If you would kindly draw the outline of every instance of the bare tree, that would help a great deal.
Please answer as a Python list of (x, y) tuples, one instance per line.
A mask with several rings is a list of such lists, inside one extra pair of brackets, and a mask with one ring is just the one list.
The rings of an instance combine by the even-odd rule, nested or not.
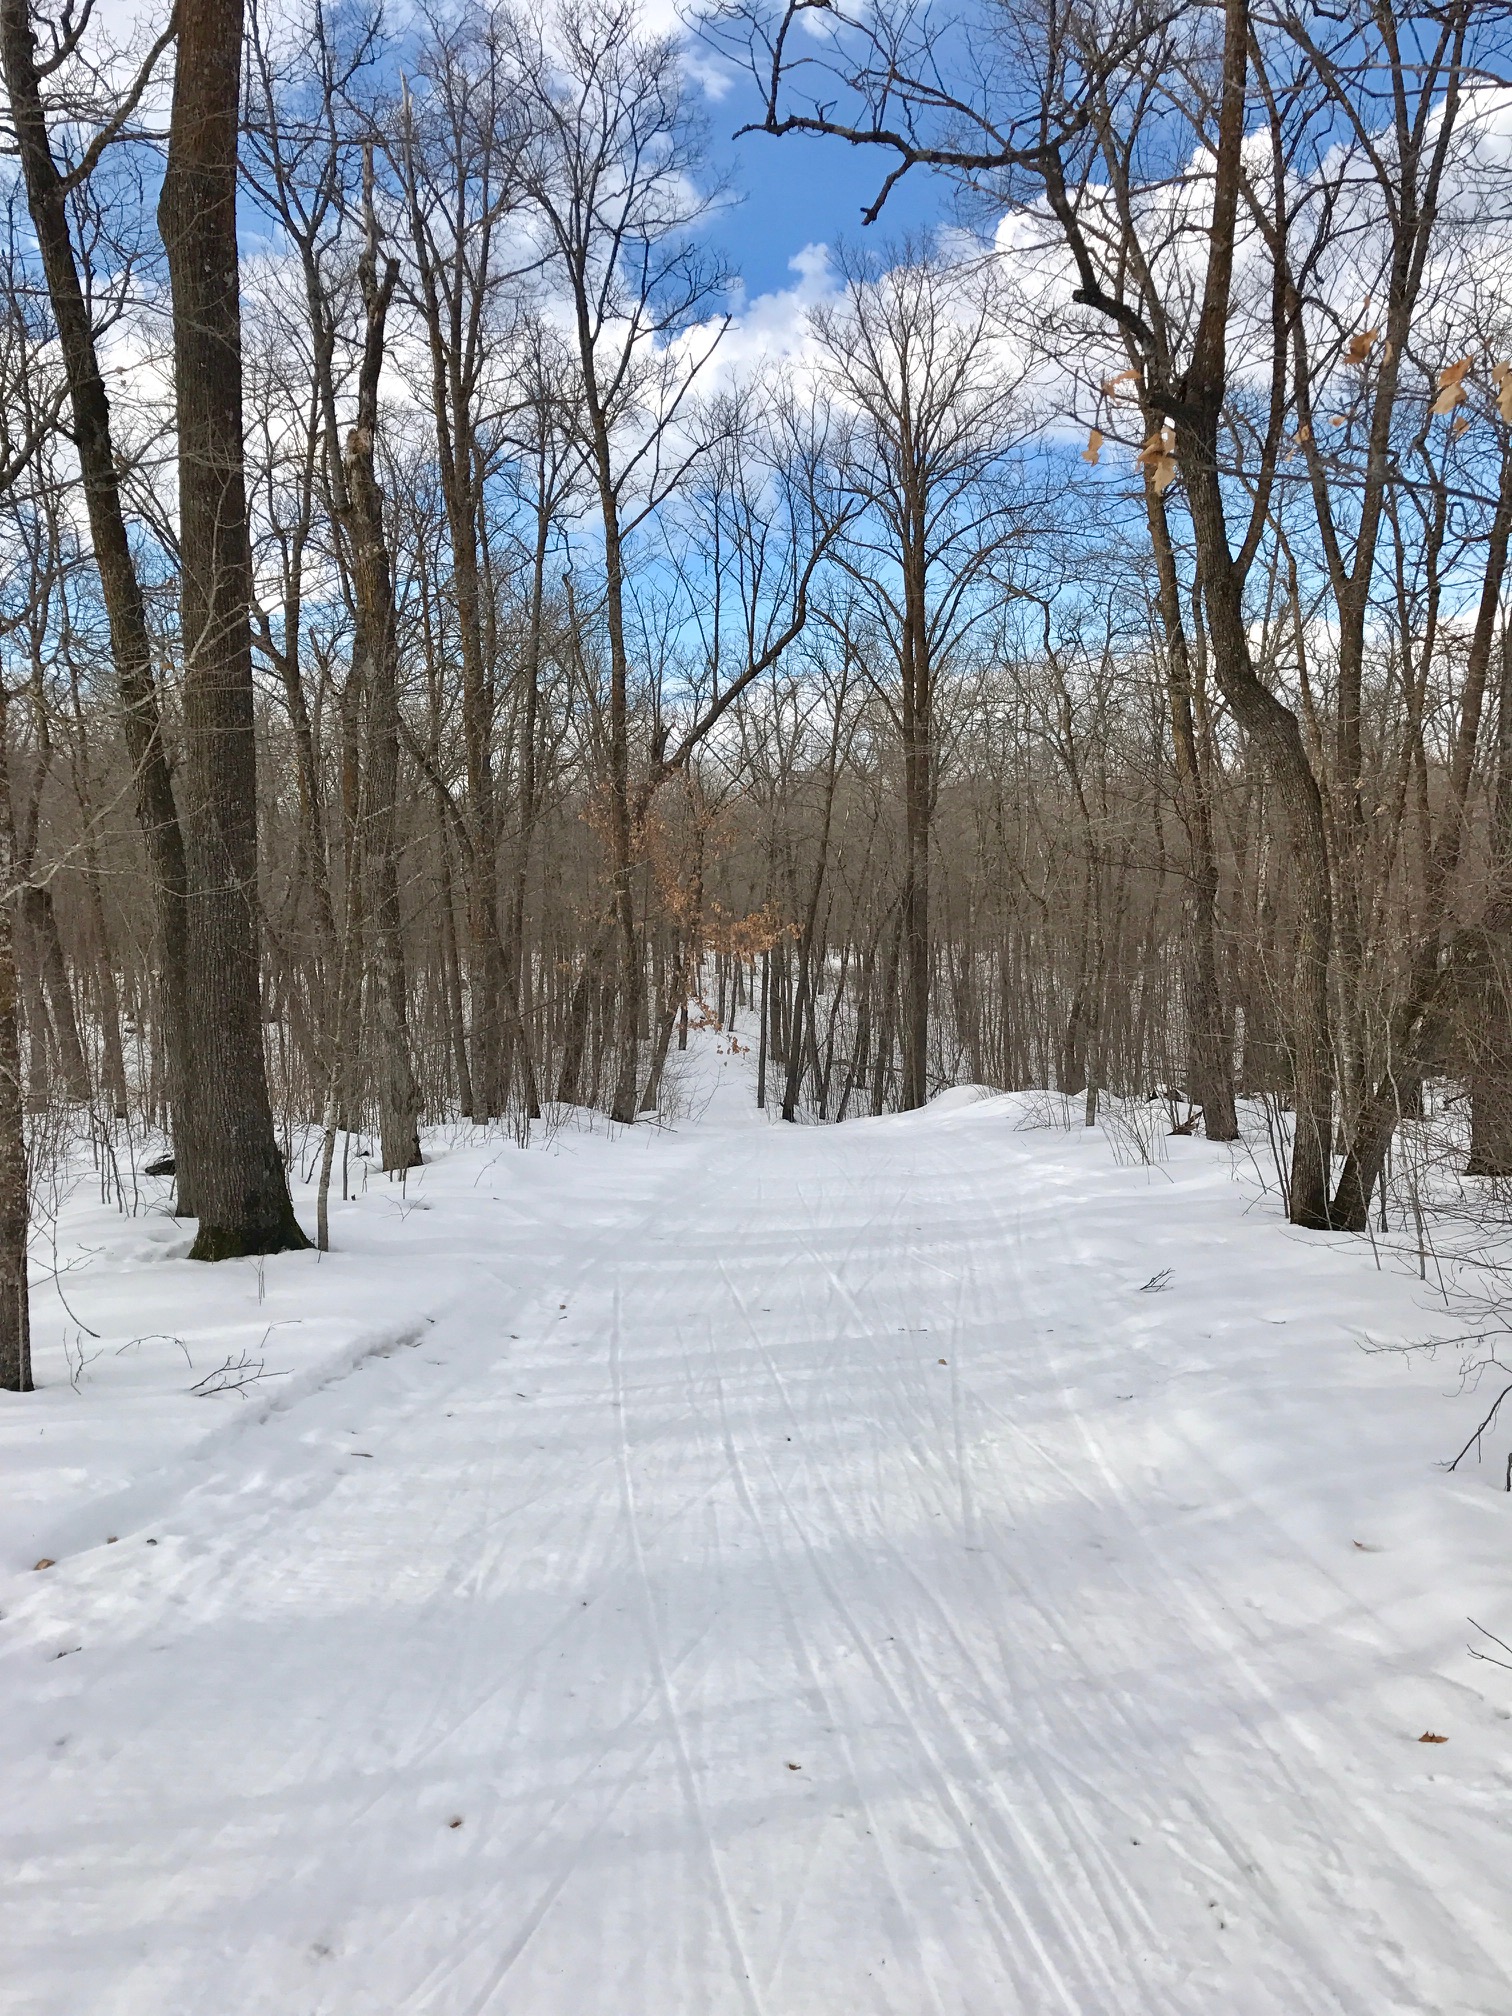
[(1001, 308), (990, 269), (952, 270), (915, 244), (847, 262), (841, 301), (813, 314), (830, 387), (849, 419), (838, 453), (841, 481), (860, 505), (838, 553), (857, 593), (868, 602), (897, 669), (889, 699), (902, 754), (905, 854), (902, 911), (906, 972), (903, 1105), (916, 1108), (926, 1100), (930, 968), (930, 835), (938, 786), (939, 728), (936, 716), (938, 677), (1011, 590), (1012, 552), (1031, 524), (1012, 452), (1026, 428), (1021, 371), (1006, 353)]

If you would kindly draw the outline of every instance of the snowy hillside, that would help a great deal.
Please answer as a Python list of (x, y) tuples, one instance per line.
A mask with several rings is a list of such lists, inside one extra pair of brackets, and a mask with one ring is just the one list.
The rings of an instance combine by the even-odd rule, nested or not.
[[(529, 1147), (440, 1135), (403, 1193), (377, 1176), (332, 1218), (334, 1253), (197, 1267), (174, 1221), (72, 1201), (60, 1224), (61, 1285), (35, 1288), (39, 1394), (0, 1396), (0, 1778), (6, 1908), (0, 1918), (0, 2007), (24, 2016), (1007, 2016), (1505, 2015), (1512, 2002), (1512, 1674), (1468, 1657), (1469, 1618), (1512, 1638), (1505, 1432), (1479, 1469), (1442, 1473), (1489, 1398), (1456, 1391), (1456, 1360), (1366, 1351), (1433, 1332), (1417, 1281), (1375, 1265), (1369, 1244), (1291, 1233), (1235, 1179), (1227, 1150), (1175, 1139), (1157, 1168), (1121, 1164), (1101, 1132), (1035, 1130), (1026, 1100), (953, 1094), (917, 1115), (788, 1129), (755, 1114), (746, 1067), (710, 1037), (689, 1064), (691, 1117), (669, 1131), (565, 1128)], [(243, 1394), (194, 1395), (194, 1383), (262, 1366)]]

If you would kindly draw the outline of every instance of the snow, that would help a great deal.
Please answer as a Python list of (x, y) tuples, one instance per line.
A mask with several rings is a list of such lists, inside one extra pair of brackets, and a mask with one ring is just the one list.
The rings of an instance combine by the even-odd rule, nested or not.
[[(1101, 1130), (1034, 1128), (1044, 1104), (968, 1091), (909, 1116), (790, 1129), (753, 1113), (747, 1062), (710, 1036), (689, 1058), (694, 1116), (667, 1130), (562, 1128), (528, 1148), (453, 1130), (402, 1192), (376, 1176), (332, 1217), (335, 1252), (206, 1269), (185, 1261), (187, 1235), (160, 1213), (125, 1219), (77, 1194), (60, 1216), (61, 1292), (38, 1282), (39, 1394), (0, 1397), (1, 2009), (38, 2016), (862, 2016), (1504, 2015), (1512, 2001), (1510, 1674), (1467, 1657), (1468, 1617), (1512, 1638), (1504, 1431), (1479, 1470), (1442, 1472), (1490, 1398), (1457, 1390), (1455, 1357), (1368, 1350), (1441, 1331), (1416, 1280), (1375, 1263), (1368, 1244), (1290, 1234), (1208, 1143), (1172, 1139), (1157, 1167), (1132, 1163)], [(244, 1395), (193, 1396), (190, 1384), (245, 1354), (267, 1371)], [(70, 1384), (63, 1337), (96, 1355)]]

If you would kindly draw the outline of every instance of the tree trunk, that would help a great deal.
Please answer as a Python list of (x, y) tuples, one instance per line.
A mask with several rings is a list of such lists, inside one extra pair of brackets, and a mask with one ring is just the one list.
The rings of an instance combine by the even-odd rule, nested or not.
[(903, 1012), (903, 1081), (901, 1105), (905, 1111), (921, 1107), (928, 1097), (927, 1074), (930, 974), (930, 832), (932, 789), (929, 721), (913, 720), (906, 735), (904, 757), (905, 781), (906, 866), (902, 908), (905, 984)]
[(570, 1003), (556, 1098), (561, 1104), (572, 1105), (581, 1103), (583, 1062), (587, 1045), (589, 1022), (595, 996), (599, 989), (606, 933), (601, 929), (596, 935), (576, 981)]
[(58, 1056), (60, 1074), (66, 1097), (76, 1104), (88, 1104), (90, 1097), (90, 1081), (79, 1029), (75, 1005), (50, 890), (33, 882), (22, 890), (22, 903), (35, 950), (40, 984), (45, 993)]
[(81, 795), (81, 808), (87, 829), (84, 850), (85, 881), (95, 953), (95, 987), (101, 1031), (103, 1088), (114, 1118), (126, 1119), (129, 1109), (129, 1093), (122, 1042), (120, 998), (104, 906), (97, 849), (92, 830), (93, 811), (88, 798)]
[(879, 1117), (885, 1109), (887, 1085), (891, 1070), (896, 1027), (898, 994), (898, 975), (905, 920), (900, 906), (889, 950), (882, 992), (882, 1013), (872, 1072), (872, 1114)]
[[(27, 1264), (29, 1197), (16, 1007), (15, 903), (0, 899), (0, 1390), (26, 1392), (32, 1391)], [(6, 889), (15, 878), (12, 838), (7, 822), (0, 822), (0, 890)], [(8, 798), (8, 733), (4, 692), (0, 688), (0, 794)]]
[[(32, 1333), (26, 1281), (26, 1237), (31, 1226), (26, 1178), (26, 1145), (20, 1088), (20, 1043), (16, 1034), (16, 905), (0, 900), (0, 1391), (23, 1394), (32, 1392)], [(0, 890), (12, 880), (9, 834), (0, 832), (4, 861), (0, 861)], [(5, 694), (0, 694), (0, 773), (7, 767)], [(8, 788), (1, 773), (0, 788)]]
[(1175, 431), (1198, 545), (1215, 675), (1234, 714), (1268, 766), (1287, 820), (1298, 910), (1293, 1008), (1294, 1130), (1291, 1157), (1289, 1217), (1293, 1223), (1315, 1230), (1332, 1224), (1329, 1193), (1332, 1122), (1332, 1078), (1328, 978), (1332, 920), (1327, 844), (1321, 793), (1307, 756), (1296, 717), (1263, 686), (1250, 661), (1247, 623), (1229, 543), (1217, 471), (1216, 404), (1200, 428), (1180, 419)]
[(389, 259), (381, 284), (377, 272), (376, 227), (369, 202), (369, 237), (358, 269), (368, 321), (358, 386), (357, 423), (349, 435), (343, 458), (355, 609), (354, 676), (367, 699), (368, 743), (365, 781), (367, 806), (365, 860), (370, 882), (376, 968), (377, 1080), (380, 1145), (384, 1170), (394, 1172), (420, 1166), (418, 1107), (408, 1028), (408, 999), (397, 869), (397, 803), (399, 786), (398, 639), (392, 573), (375, 464), (378, 387), (383, 361), (386, 314), (399, 273), (398, 261)]
[(1462, 1043), (1468, 1054), (1468, 1075), (1471, 1099), (1471, 1133), (1466, 1175), (1503, 1178), (1512, 1176), (1512, 999), (1508, 992), (1510, 946), (1504, 934), (1486, 934), (1485, 972), (1476, 975), (1479, 984), (1467, 991), (1468, 1024)]
[[(1210, 804), (1205, 786), (1193, 714), (1192, 673), (1175, 560), (1163, 499), (1156, 488), (1153, 470), (1145, 468), (1146, 513), (1156, 559), (1160, 613), (1166, 641), (1167, 689), (1173, 744), (1177, 807), (1187, 839), (1189, 870), (1185, 907), (1188, 947), (1188, 1009), (1192, 1100), (1202, 1108), (1205, 1133), (1210, 1140), (1232, 1141), (1238, 1138), (1232, 1060), (1220, 985), (1217, 946), (1218, 873)], [(1159, 418), (1147, 414), (1147, 424)]]
[(184, 852), (188, 887), (189, 1045), (198, 1102), (193, 1178), (199, 1227), (190, 1257), (209, 1260), (304, 1247), (274, 1133), (263, 1049), (257, 943), (257, 801), (249, 605), (251, 573), (242, 444), (242, 389), (236, 208), (238, 111), (242, 33), (242, 0), (180, 0), (169, 148), (158, 211), (172, 294), (182, 580)]
[(771, 954), (768, 948), (761, 953), (758, 1050), (757, 1104), (760, 1110), (766, 1107), (769, 1051), (769, 1006)]
[(1471, 1144), (1467, 1175), (1512, 1176), (1512, 625), (1503, 628), (1499, 671), (1496, 758), (1492, 815), (1490, 894), (1483, 929), (1480, 986), (1464, 990), (1464, 1048), (1468, 1051), (1471, 1100)]

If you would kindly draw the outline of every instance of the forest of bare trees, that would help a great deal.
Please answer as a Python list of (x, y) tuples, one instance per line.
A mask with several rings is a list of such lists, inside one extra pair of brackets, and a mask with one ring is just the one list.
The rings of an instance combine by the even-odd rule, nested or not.
[[(610, 0), (427, 9), (392, 26), (361, 5), (184, 0), (114, 41), (86, 3), (0, 0), (4, 164), (0, 392), (0, 1386), (27, 1388), (27, 1185), (44, 1137), (167, 1151), (204, 1261), (326, 1241), (325, 1198), (358, 1134), (403, 1172), (439, 1119), (523, 1126), (566, 1103), (630, 1124), (665, 1107), (691, 1021), (716, 1021), (751, 1052), (772, 1114), (813, 1123), (919, 1105), (958, 1079), (1099, 1098), (1160, 1096), (1175, 1123), (1226, 1141), (1263, 1108), (1295, 1225), (1364, 1230), (1399, 1130), (1440, 1080), (1458, 1101), (1470, 1174), (1512, 1177), (1512, 265), (1512, 21), (1495, 0), (1292, 7), (1283, 0), (991, 0), (952, 21), (907, 6), (729, 0), (687, 30), (754, 106), (756, 154), (801, 133), (876, 159), (875, 218), (833, 252), (824, 296), (784, 343), (751, 345), (708, 223), (725, 200), (699, 69)], [(950, 228), (889, 239), (888, 195), (901, 178), (936, 178)], [(321, 1166), (319, 1223), (296, 1222), (286, 1171), (296, 1155)]]

